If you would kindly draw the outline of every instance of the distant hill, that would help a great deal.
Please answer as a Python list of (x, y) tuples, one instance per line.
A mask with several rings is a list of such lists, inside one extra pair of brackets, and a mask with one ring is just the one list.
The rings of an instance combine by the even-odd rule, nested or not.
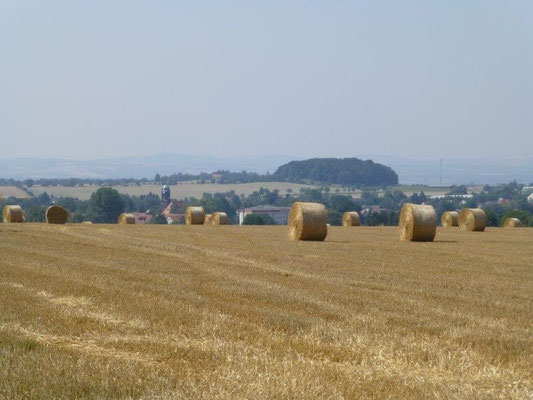
[(155, 155), (107, 159), (82, 160), (25, 158), (10, 158), (0, 159), (0, 178), (26, 179), (55, 178), (78, 178), (109, 179), (132, 178), (137, 179), (146, 178), (151, 179), (157, 174), (172, 174), (178, 172), (194, 174), (219, 170), (245, 171), (263, 174), (268, 171), (272, 172), (280, 165), (296, 158), (291, 156), (278, 156), (274, 155), (262, 156), (249, 156), (215, 157), (198, 155), (178, 154), (159, 154)]
[(315, 158), (301, 161), (292, 161), (279, 167), (273, 175), (276, 180), (295, 182), (300, 182), (306, 180), (316, 181), (333, 184), (358, 185), (393, 185), (398, 184), (398, 176), (390, 167), (368, 160), (364, 161), (357, 158)]

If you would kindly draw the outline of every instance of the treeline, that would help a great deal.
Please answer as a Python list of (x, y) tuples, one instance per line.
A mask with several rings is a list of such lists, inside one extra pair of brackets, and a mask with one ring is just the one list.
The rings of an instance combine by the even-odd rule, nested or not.
[[(180, 201), (172, 200), (171, 212), (175, 214), (183, 214), (187, 206), (194, 205), (203, 206), (207, 214), (216, 211), (226, 212), (232, 224), (238, 223), (237, 209), (264, 205), (290, 207), (295, 201), (318, 202), (326, 205), (328, 211), (327, 220), (330, 225), (340, 225), (344, 211), (359, 211), (363, 225), (397, 225), (401, 207), (407, 202), (418, 204), (430, 204), (435, 208), (439, 221), (443, 212), (457, 210), (467, 207), (481, 207), (486, 211), (489, 226), (501, 226), (507, 217), (517, 217), (527, 226), (533, 226), (533, 204), (528, 203), (527, 194), (523, 192), (523, 186), (513, 182), (509, 184), (494, 187), (486, 186), (482, 192), (469, 198), (455, 197), (447, 197), (436, 199), (430, 199), (422, 192), (408, 196), (400, 190), (380, 192), (367, 190), (363, 191), (360, 199), (336, 193), (330, 193), (328, 189), (310, 189), (302, 188), (298, 194), (289, 194), (281, 195), (279, 191), (261, 188), (248, 196), (238, 195), (233, 191), (214, 194), (205, 193), (201, 198), (190, 197)], [(143, 212), (152, 215), (151, 223), (167, 223), (161, 215), (161, 198), (153, 193), (141, 196), (132, 196), (120, 194), (114, 188), (99, 188), (88, 200), (84, 201), (73, 198), (51, 198), (45, 193), (33, 198), (25, 199), (11, 198), (0, 200), (0, 208), (8, 204), (17, 204), (23, 207), (28, 222), (43, 222), (46, 207), (53, 201), (69, 211), (71, 222), (79, 222), (88, 221), (104, 223), (115, 223), (121, 212)], [(457, 191), (463, 192), (466, 188), (458, 187)]]
[(151, 180), (145, 178), (141, 179), (126, 178), (114, 179), (103, 179), (81, 178), (54, 178), (30, 179), (20, 180), (0, 178), (0, 186), (14, 186), (22, 188), (25, 187), (30, 188), (35, 185), (38, 185), (46, 187), (53, 186), (60, 186), (71, 187), (87, 185), (105, 186), (126, 185), (136, 184), (140, 185), (152, 182)]
[(232, 172), (225, 170), (219, 170), (212, 173), (202, 173), (198, 175), (178, 173), (164, 176), (156, 175), (154, 181), (171, 185), (186, 181), (192, 181), (216, 183), (237, 183), (270, 182), (316, 183), (350, 185), (355, 187), (393, 185), (398, 184), (398, 175), (389, 167), (368, 160), (364, 161), (356, 158), (316, 158), (302, 161), (292, 161), (279, 167), (274, 174), (266, 174), (250, 173), (245, 171), (239, 172)]
[(266, 173), (265, 175), (243, 171), (239, 172), (231, 172), (227, 170), (218, 170), (211, 173), (190, 174), (178, 173), (162, 176), (158, 174), (154, 177), (154, 182), (162, 184), (174, 185), (183, 182), (195, 181), (199, 183), (218, 183), (222, 184), (243, 183), (268, 182), (276, 181), (272, 174)]
[(17, 186), (23, 188), (30, 188), (35, 185), (48, 186), (65, 186), (69, 187), (87, 185), (109, 186), (120, 185), (139, 185), (151, 183), (175, 185), (183, 182), (194, 181), (198, 183), (218, 183), (223, 184), (269, 182), (319, 183), (349, 185), (356, 187), (394, 185), (398, 183), (398, 176), (391, 168), (368, 160), (364, 161), (356, 158), (315, 158), (302, 161), (293, 161), (279, 167), (274, 174), (261, 174), (243, 171), (239, 172), (233, 172), (226, 170), (220, 170), (210, 173), (189, 174), (180, 172), (168, 175), (156, 174), (153, 180), (144, 179), (101, 179), (79, 178), (49, 179), (27, 179), (22, 181), (11, 179), (0, 179), (0, 185), (9, 186)]
[[(475, 194), (470, 197), (445, 197), (436, 199), (430, 199), (422, 192), (407, 196), (401, 191), (387, 191), (380, 197), (377, 191), (363, 191), (361, 199), (364, 208), (371, 209), (370, 217), (372, 221), (366, 225), (397, 225), (400, 209), (407, 202), (418, 204), (428, 204), (434, 206), (439, 221), (445, 211), (461, 210), (463, 208), (474, 208), (479, 207), (483, 209), (487, 216), (487, 225), (492, 227), (501, 226), (507, 217), (518, 217), (525, 226), (533, 226), (533, 204), (529, 203), (527, 199), (528, 195), (522, 190), (524, 186), (513, 182), (506, 185), (492, 186), (485, 186), (482, 192)], [(456, 186), (449, 192), (450, 196), (466, 194), (466, 186)]]
[(23, 208), (27, 222), (44, 222), (46, 208), (53, 203), (61, 206), (69, 212), (69, 222), (78, 223), (85, 221), (89, 221), (97, 223), (116, 223), (119, 215), (123, 212), (147, 212), (155, 217), (161, 213), (161, 201), (160, 197), (152, 193), (140, 196), (131, 196), (118, 193), (115, 189), (109, 188), (100, 188), (92, 195), (90, 199), (84, 201), (77, 198), (67, 197), (52, 198), (45, 192), (35, 197), (24, 199), (12, 197), (0, 200), (0, 207), (2, 210), (5, 205), (19, 205)]

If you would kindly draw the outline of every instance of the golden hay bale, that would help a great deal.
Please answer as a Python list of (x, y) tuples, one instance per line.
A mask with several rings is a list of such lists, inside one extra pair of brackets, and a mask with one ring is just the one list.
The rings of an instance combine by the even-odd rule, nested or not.
[(205, 216), (204, 225), (210, 225), (211, 223), (212, 214), (206, 214)]
[(119, 216), (118, 223), (119, 224), (135, 224), (136, 220), (134, 215), (129, 213), (123, 213)]
[(3, 209), (3, 222), (6, 223), (20, 223), (25, 222), (22, 208), (18, 205), (6, 205)]
[(214, 212), (211, 216), (209, 221), (210, 225), (228, 225), (228, 217), (226, 213), (224, 212)]
[(487, 219), (485, 212), (479, 208), (466, 208), (461, 211), (459, 218), (459, 226), (462, 230), (469, 231), (484, 231), (486, 227)]
[(186, 208), (186, 210), (185, 217), (187, 226), (188, 225), (200, 225), (204, 224), (206, 215), (204, 210), (203, 207), (198, 207), (190, 206)]
[(347, 227), (356, 226), (360, 226), (360, 217), (358, 213), (354, 211), (350, 212), (344, 212), (342, 220), (343, 226)]
[(457, 227), (458, 225), (459, 213), (455, 211), (447, 211), (442, 214), (441, 221), (441, 225), (444, 227)]
[(424, 242), (433, 241), (436, 233), (436, 214), (434, 208), (429, 205), (419, 205), (407, 203), (402, 207), (399, 221), (400, 233), (400, 239), (404, 241), (415, 241)]
[(68, 218), (68, 212), (63, 208), (57, 205), (52, 205), (47, 209), (46, 214), (46, 222), (50, 224), (64, 224), (67, 222)]
[(323, 241), (327, 237), (326, 206), (317, 203), (295, 202), (292, 207), (290, 212), (288, 224), (289, 230), (289, 238), (293, 240), (300, 240)]
[(521, 219), (515, 218), (507, 218), (504, 222), (504, 227), (507, 228), (516, 228), (523, 227), (523, 225), (520, 220)]

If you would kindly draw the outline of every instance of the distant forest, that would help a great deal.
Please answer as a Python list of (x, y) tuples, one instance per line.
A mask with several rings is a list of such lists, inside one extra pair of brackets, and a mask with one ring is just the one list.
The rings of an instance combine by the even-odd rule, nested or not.
[(191, 174), (183, 173), (177, 173), (169, 175), (163, 175), (157, 174), (152, 181), (148, 179), (93, 179), (89, 178), (43, 179), (18, 181), (11, 179), (0, 179), (0, 185), (26, 186), (30, 187), (34, 185), (53, 186), (78, 186), (88, 184), (103, 186), (107, 185), (144, 184), (153, 183), (174, 185), (183, 182), (190, 181), (228, 184), (241, 183), (270, 182), (313, 183), (328, 184), (337, 184), (361, 187), (366, 186), (398, 185), (398, 176), (390, 167), (368, 160), (364, 161), (356, 158), (316, 158), (302, 161), (293, 161), (281, 166), (272, 174), (268, 173), (264, 174), (252, 173), (244, 171), (240, 172), (232, 172), (225, 170), (221, 170), (210, 173)]
[(374, 186), (385, 185), (393, 185), (398, 184), (398, 175), (389, 167), (374, 162), (370, 160), (365, 161), (355, 158), (314, 158), (309, 160), (299, 161), (292, 161), (278, 168), (273, 176), (280, 181), (299, 182), (307, 180), (331, 184)]

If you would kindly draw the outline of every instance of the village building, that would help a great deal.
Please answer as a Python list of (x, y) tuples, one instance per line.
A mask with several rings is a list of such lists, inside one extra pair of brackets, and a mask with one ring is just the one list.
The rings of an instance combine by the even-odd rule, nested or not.
[(239, 220), (239, 224), (242, 225), (245, 217), (250, 214), (266, 214), (270, 216), (274, 220), (277, 225), (285, 225), (287, 224), (290, 211), (290, 207), (279, 207), (268, 205), (260, 205), (260, 206), (238, 209)]

